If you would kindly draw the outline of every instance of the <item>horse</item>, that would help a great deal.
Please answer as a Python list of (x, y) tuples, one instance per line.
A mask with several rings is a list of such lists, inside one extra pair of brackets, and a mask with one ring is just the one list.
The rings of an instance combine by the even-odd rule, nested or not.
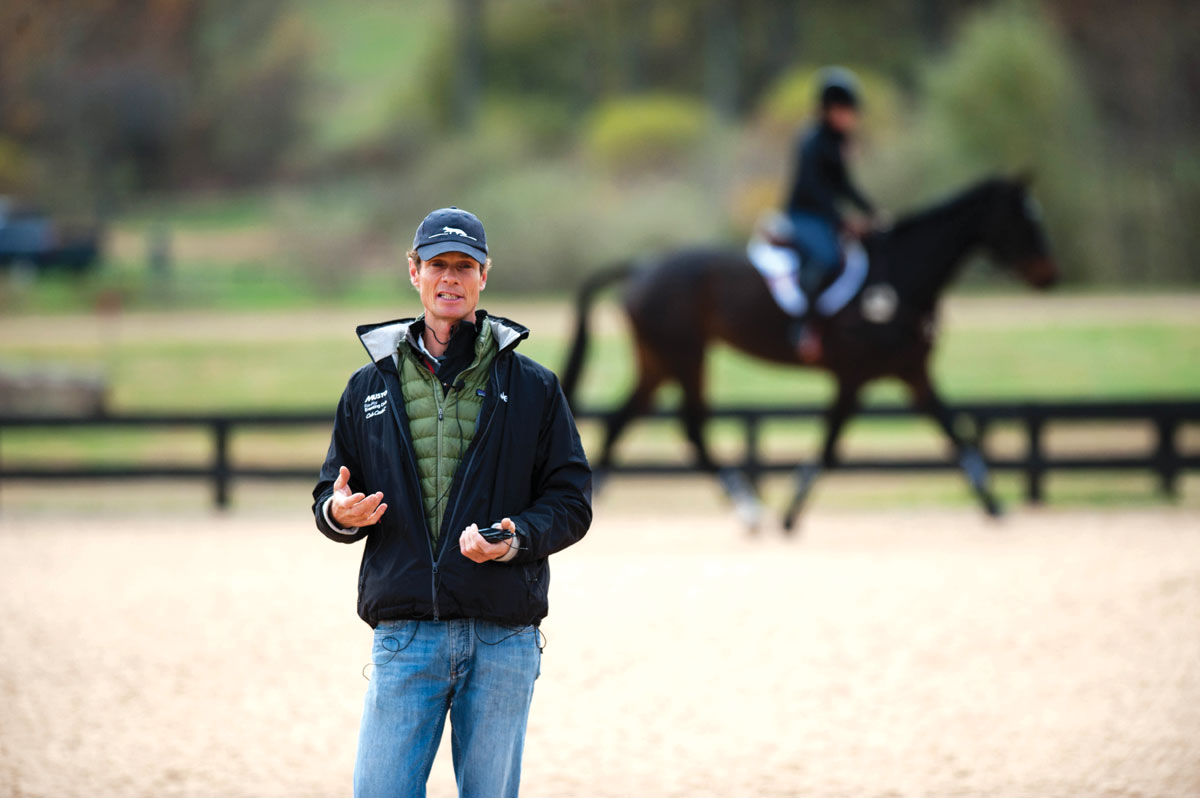
[(861, 240), (870, 260), (861, 294), (817, 327), (823, 350), (819, 363), (802, 362), (788, 335), (793, 319), (775, 303), (765, 281), (743, 252), (695, 248), (615, 265), (586, 278), (576, 297), (576, 329), (560, 384), (569, 402), (574, 400), (589, 340), (588, 314), (597, 292), (610, 284), (625, 281), (624, 308), (633, 330), (637, 365), (637, 381), (627, 399), (605, 419), (605, 441), (596, 465), (599, 478), (611, 467), (614, 444), (630, 421), (647, 410), (655, 392), (665, 382), (675, 380), (682, 388), (681, 420), (700, 468), (718, 477), (746, 523), (756, 527), (761, 510), (754, 490), (740, 470), (719, 468), (710, 454), (702, 430), (709, 413), (703, 383), (706, 348), (720, 340), (745, 353), (774, 363), (817, 366), (833, 374), (837, 395), (826, 411), (824, 440), (818, 460), (799, 466), (795, 473), (795, 492), (782, 521), (789, 533), (818, 475), (837, 466), (836, 444), (847, 421), (858, 411), (860, 390), (872, 380), (895, 376), (908, 387), (914, 407), (932, 417), (953, 446), (960, 466), (986, 514), (997, 516), (1002, 510), (989, 484), (988, 470), (976, 441), (966, 440), (956, 431), (952, 416), (930, 376), (929, 362), (936, 338), (937, 304), (968, 256), (979, 249), (1038, 289), (1051, 286), (1059, 277), (1027, 178), (994, 177), (980, 182), (938, 204), (898, 220), (891, 228), (870, 233)]

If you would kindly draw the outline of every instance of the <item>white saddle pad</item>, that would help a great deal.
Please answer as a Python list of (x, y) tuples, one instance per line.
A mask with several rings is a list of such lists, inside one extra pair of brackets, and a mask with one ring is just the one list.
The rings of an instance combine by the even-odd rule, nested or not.
[[(756, 236), (748, 243), (747, 254), (751, 262), (763, 277), (775, 301), (789, 315), (800, 317), (807, 311), (807, 301), (798, 286), (797, 275), (801, 267), (799, 255), (794, 248), (774, 245), (762, 238)], [(869, 260), (865, 248), (855, 239), (845, 246), (845, 267), (839, 276), (815, 301), (817, 313), (826, 317), (832, 316), (848, 304), (861, 290), (869, 273)]]

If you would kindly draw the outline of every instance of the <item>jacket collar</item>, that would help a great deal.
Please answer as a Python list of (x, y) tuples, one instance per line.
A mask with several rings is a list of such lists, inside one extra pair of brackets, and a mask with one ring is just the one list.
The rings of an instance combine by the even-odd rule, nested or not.
[[(377, 363), (390, 357), (395, 365), (397, 361), (397, 350), (400, 342), (407, 338), (411, 326), (421, 317), (417, 317), (357, 326), (356, 333), (372, 361)], [(491, 327), (493, 337), (497, 344), (499, 353), (514, 348), (531, 333), (529, 329), (504, 317), (486, 315), (482, 321)]]

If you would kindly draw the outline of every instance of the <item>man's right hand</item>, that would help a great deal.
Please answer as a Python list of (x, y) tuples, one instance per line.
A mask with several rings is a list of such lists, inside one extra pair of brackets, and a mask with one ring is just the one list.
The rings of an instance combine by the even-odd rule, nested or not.
[(380, 491), (367, 496), (361, 493), (352, 493), (348, 484), (350, 476), (349, 469), (342, 465), (339, 470), (339, 474), (333, 486), (333, 492), (330, 508), (330, 514), (335, 522), (344, 528), (369, 526), (375, 524), (387, 509), (387, 503), (382, 503), (383, 495)]

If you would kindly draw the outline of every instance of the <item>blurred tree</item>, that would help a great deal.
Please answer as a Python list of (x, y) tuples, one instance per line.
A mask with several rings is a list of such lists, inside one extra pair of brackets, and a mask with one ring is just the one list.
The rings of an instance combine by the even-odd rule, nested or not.
[(1193, 221), (1200, 216), (1200, 146), (1196, 136), (1200, 120), (1200, 4), (1186, 0), (1146, 0), (1140, 2), (1049, 0), (1048, 5), (1078, 52), (1105, 131), (1107, 185), (1103, 192), (1117, 235), (1116, 248), (1109, 257), (1129, 264), (1124, 269), (1159, 280), (1200, 279), (1200, 267), (1193, 255), (1200, 246), (1200, 228)]
[(706, 0), (704, 4), (704, 23), (705, 93), (709, 106), (724, 118), (732, 118), (738, 110), (738, 96), (740, 83), (737, 3), (732, 0)]
[(451, 61), (454, 73), (453, 100), (453, 122), (461, 128), (469, 128), (473, 122), (482, 91), (482, 81), (481, 68), (484, 44), (484, 0), (454, 0), (454, 45)]
[(34, 162), (35, 191), (54, 204), (77, 204), (82, 200), (106, 206), (123, 191), (159, 190), (204, 182), (242, 183), (265, 179), (282, 162), (300, 130), (297, 121), (306, 83), (307, 36), (283, 0), (244, 3), (233, 0), (114, 0), (102, 4), (83, 0), (17, 1), (0, 4), (0, 136), (18, 146), (26, 159)]

